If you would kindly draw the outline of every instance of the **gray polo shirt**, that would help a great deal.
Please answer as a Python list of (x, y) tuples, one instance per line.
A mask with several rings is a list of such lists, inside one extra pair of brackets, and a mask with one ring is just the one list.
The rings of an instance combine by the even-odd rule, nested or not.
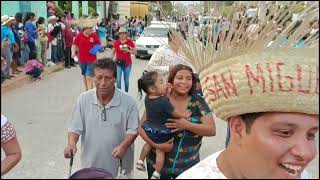
[[(137, 106), (133, 98), (121, 91), (115, 88), (115, 92), (111, 101), (105, 106), (101, 105), (97, 98), (96, 89), (93, 89), (83, 93), (80, 95), (72, 112), (68, 126), (68, 132), (73, 132), (79, 134), (81, 138), (81, 156), (80, 156), (82, 168), (95, 167), (104, 169), (112, 173), (115, 178), (118, 174), (119, 160), (112, 157), (112, 150), (123, 141), (126, 134), (137, 134), (138, 123), (139, 119), (139, 114)], [(129, 175), (133, 169), (134, 159), (134, 145), (132, 144), (127, 150), (122, 162), (123, 162), (123, 167)], [(105, 113), (103, 113), (105, 108)]]

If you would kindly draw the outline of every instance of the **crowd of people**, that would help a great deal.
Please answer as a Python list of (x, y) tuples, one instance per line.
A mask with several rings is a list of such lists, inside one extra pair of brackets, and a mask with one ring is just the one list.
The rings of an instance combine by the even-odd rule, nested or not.
[[(221, 59), (199, 66), (197, 54), (188, 56), (193, 42), (185, 41), (190, 31), (190, 25), (185, 17), (178, 25), (183, 37), (182, 42), (178, 32), (171, 29), (168, 33), (168, 45), (158, 48), (148, 63), (148, 67), (137, 82), (139, 94), (145, 93), (145, 111), (140, 118), (136, 100), (127, 93), (129, 89), (129, 78), (132, 66), (131, 55), (136, 53), (133, 35), (139, 35), (143, 24), (140, 19), (126, 19), (125, 24), (119, 24), (117, 19), (105, 20), (99, 24), (97, 18), (82, 18), (76, 22), (81, 31), (77, 31), (66, 19), (49, 16), (48, 32), (55, 32), (48, 36), (47, 47), (51, 48), (54, 63), (69, 61), (68, 67), (74, 63), (73, 59), (77, 57), (86, 90), (80, 94), (71, 113), (68, 123), (67, 145), (64, 150), (64, 158), (73, 158), (77, 153), (77, 143), (81, 140), (81, 168), (101, 168), (107, 170), (115, 177), (119, 174), (119, 165), (125, 170), (122, 174), (131, 179), (134, 166), (141, 171), (146, 171), (148, 179), (240, 178), (310, 178), (305, 168), (316, 157), (316, 146), (315, 137), (319, 129), (319, 65), (316, 52), (319, 44), (318, 20), (309, 22), (309, 27), (300, 20), (286, 32), (290, 20), (284, 23), (282, 29), (278, 30), (288, 40), (295, 33), (300, 33), (297, 29), (308, 27), (306, 33), (301, 36), (302, 40), (314, 38), (306, 44), (302, 41), (292, 47), (286, 42), (277, 48), (257, 48), (255, 52), (250, 51), (232, 56), (221, 51), (217, 52)], [(28, 39), (25, 43), (30, 49), (28, 56), (30, 63), (26, 67), (36, 81), (47, 61), (38, 61), (46, 52), (37, 49), (42, 47), (40, 39), (43, 21), (39, 20), (36, 26), (31, 23), (35, 18), (33, 14), (26, 15), (24, 27)], [(21, 158), (21, 151), (11, 124), (2, 115), (1, 126), (1, 147), (5, 148), (7, 157), (1, 163), (5, 168), (1, 168), (1, 176), (9, 171)], [(202, 138), (216, 135), (216, 116), (228, 123), (228, 135), (225, 148), (200, 161)], [(255, 8), (251, 7), (246, 13), (244, 22), (240, 12), (235, 29), (243, 28), (245, 33), (251, 34), (264, 45), (268, 45), (258, 33), (263, 24), (255, 18)], [(12, 29), (14, 19), (4, 15), (1, 19), (3, 33), (7, 39), (2, 47), (5, 51), (4, 59), (9, 64), (7, 59), (16, 43)], [(212, 32), (222, 41), (227, 35), (233, 23), (226, 18), (221, 17), (212, 22)], [(219, 49), (219, 44), (210, 45), (208, 36), (203, 35), (203, 30), (198, 28), (198, 19), (193, 19), (191, 34), (198, 38), (210, 48)], [(137, 163), (134, 165), (134, 142), (139, 134), (145, 142)], [(97, 58), (97, 54), (104, 49), (111, 38), (113, 53), (111, 58)], [(270, 20), (267, 25), (272, 31), (280, 25)], [(230, 38), (239, 38), (238, 43), (246, 43), (247, 39), (235, 36)], [(124, 91), (121, 91), (122, 71), (125, 83)], [(268, 34), (277, 40), (282, 39), (276, 34)], [(242, 48), (231, 43), (228, 45), (238, 50)], [(14, 143), (9, 150), (8, 142)], [(209, 56), (208, 51), (202, 51), (205, 55)], [(8, 158), (12, 151), (12, 159)], [(256, 66), (256, 71), (251, 70)]]
[[(71, 56), (71, 47), (75, 38), (82, 30), (73, 16), (73, 13), (67, 12), (62, 16), (56, 16), (55, 14), (51, 14), (48, 18), (48, 24), (45, 23), (45, 18), (41, 17), (37, 18), (35, 14), (31, 12), (27, 12), (25, 16), (21, 13), (16, 13), (15, 17), (11, 17), (7, 15), (2, 16), (1, 21), (1, 60), (6, 62), (5, 74), (8, 79), (10, 79), (21, 73), (23, 68), (29, 60), (35, 59), (41, 63), (42, 67), (53, 66), (60, 63), (64, 63), (65, 68), (75, 67), (77, 63)], [(109, 19), (105, 19), (93, 26), (93, 32), (96, 32), (101, 42), (101, 46), (107, 46), (112, 47), (113, 42), (119, 38), (118, 33), (120, 29), (120, 26), (124, 26), (129, 37), (134, 40), (136, 37), (141, 35), (145, 25), (145, 21), (140, 17), (133, 17), (129, 18), (125, 17), (125, 20), (121, 25), (119, 21), (119, 16), (113, 15)], [(36, 53), (36, 58), (31, 58), (30, 53)]]
[[(256, 6), (252, 5), (250, 6), (242, 8), (235, 13), (235, 18), (231, 19), (225, 16), (213, 16), (210, 18), (203, 19), (199, 19), (199, 17), (195, 16), (182, 17), (181, 19), (176, 20), (178, 24), (178, 29), (181, 33), (185, 40), (187, 36), (191, 36), (197, 38), (202, 41), (204, 45), (208, 45), (209, 41), (213, 42), (217, 34), (216, 47), (217, 50), (219, 45), (220, 40), (223, 40), (227, 38), (228, 34), (231, 29), (242, 30), (247, 32), (248, 36), (251, 36), (257, 32), (259, 34), (263, 24), (261, 21), (264, 21), (265, 25), (267, 25), (270, 23), (277, 27), (277, 33), (274, 34), (274, 38), (270, 41), (269, 47), (272, 44), (274, 39), (277, 39), (281, 32), (287, 28), (291, 24), (295, 24), (296, 28), (304, 21), (298, 18), (294, 18), (294, 15), (285, 22), (279, 24), (280, 21), (276, 22), (277, 20), (273, 19), (273, 15), (269, 16), (269, 9), (266, 10), (266, 14), (262, 17), (259, 17), (258, 11)], [(313, 36), (317, 36), (319, 32), (319, 23), (318, 19), (314, 19), (313, 21), (309, 22), (309, 27), (305, 31), (305, 35), (295, 42), (297, 47), (303, 46), (304, 42), (308, 37)], [(288, 37), (290, 32), (286, 32), (286, 37), (283, 37), (282, 41), (280, 44), (288, 42)], [(234, 35), (232, 35), (231, 40), (233, 40)], [(282, 8), (286, 9), (285, 4)], [(239, 39), (243, 37), (240, 35)], [(295, 22), (299, 22), (296, 25)]]
[[(79, 32), (75, 25), (75, 21), (69, 12), (65, 12), (64, 16), (58, 17), (53, 15), (48, 18), (48, 25), (46, 25), (44, 17), (39, 17), (38, 20), (34, 12), (27, 12), (23, 18), (23, 13), (16, 13), (15, 17), (11, 17), (7, 15), (3, 15), (1, 18), (1, 57), (6, 63), (5, 74), (8, 79), (15, 77), (15, 76), (23, 71), (20, 69), (27, 66), (29, 60), (36, 60), (41, 64), (42, 68), (55, 65), (60, 63), (64, 63), (65, 67), (69, 68), (76, 65), (68, 55), (73, 39)], [(32, 74), (28, 71), (34, 70), (29, 68), (24, 68), (28, 70), (24, 73)], [(35, 53), (36, 57), (33, 56)]]

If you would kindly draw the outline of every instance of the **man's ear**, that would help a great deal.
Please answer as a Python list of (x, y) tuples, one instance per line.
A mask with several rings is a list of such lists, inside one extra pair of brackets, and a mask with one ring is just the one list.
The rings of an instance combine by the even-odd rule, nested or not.
[(241, 145), (241, 140), (243, 136), (246, 132), (246, 128), (245, 124), (242, 119), (241, 116), (233, 116), (235, 117), (231, 117), (228, 123), (229, 123), (230, 130), (230, 134), (231, 140), (232, 142), (233, 140), (234, 144)]

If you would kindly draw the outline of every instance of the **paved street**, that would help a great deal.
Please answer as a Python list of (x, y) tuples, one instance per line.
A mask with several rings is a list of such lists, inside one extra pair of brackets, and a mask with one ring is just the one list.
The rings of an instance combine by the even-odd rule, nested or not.
[[(69, 163), (63, 156), (63, 151), (67, 143), (67, 131), (66, 124), (76, 99), (80, 93), (84, 91), (84, 88), (80, 74), (80, 70), (78, 66), (77, 68), (67, 69), (53, 74), (39, 82), (28, 84), (20, 88), (7, 93), (1, 96), (1, 111), (13, 124), (17, 130), (18, 138), (22, 147), (23, 155), (21, 162), (9, 173), (4, 178), (39, 178), (43, 179), (52, 178), (67, 178)], [(201, 157), (202, 159), (210, 154), (223, 148), (226, 134), (226, 124), (220, 120), (216, 120), (217, 136), (210, 138), (204, 138), (201, 150)], [(146, 66), (147, 60), (136, 59), (132, 68), (129, 94), (138, 99), (137, 87), (136, 83), (142, 72)], [(314, 178), (319, 178), (319, 157), (318, 155), (307, 169)], [(144, 143), (139, 136), (135, 143), (135, 158), (137, 158)], [(73, 168), (73, 172), (79, 170), (79, 152), (78, 150)], [(135, 178), (147, 178), (146, 173), (135, 172)], [(140, 100), (138, 105), (142, 108), (142, 104)], [(319, 153), (319, 144), (316, 145)], [(319, 139), (319, 135), (317, 135), (317, 143)]]

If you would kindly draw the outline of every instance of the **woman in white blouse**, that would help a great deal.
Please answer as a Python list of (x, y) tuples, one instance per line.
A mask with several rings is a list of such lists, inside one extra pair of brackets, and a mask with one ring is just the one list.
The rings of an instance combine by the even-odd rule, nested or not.
[(172, 67), (173, 67), (178, 64), (181, 64), (186, 65), (192, 68), (195, 73), (195, 70), (193, 66), (188, 62), (177, 52), (178, 48), (174, 43), (174, 38), (175, 38), (171, 30), (168, 33), (168, 45), (164, 45), (158, 48), (154, 53), (149, 61), (147, 69), (148, 71), (155, 70), (167, 76)]

